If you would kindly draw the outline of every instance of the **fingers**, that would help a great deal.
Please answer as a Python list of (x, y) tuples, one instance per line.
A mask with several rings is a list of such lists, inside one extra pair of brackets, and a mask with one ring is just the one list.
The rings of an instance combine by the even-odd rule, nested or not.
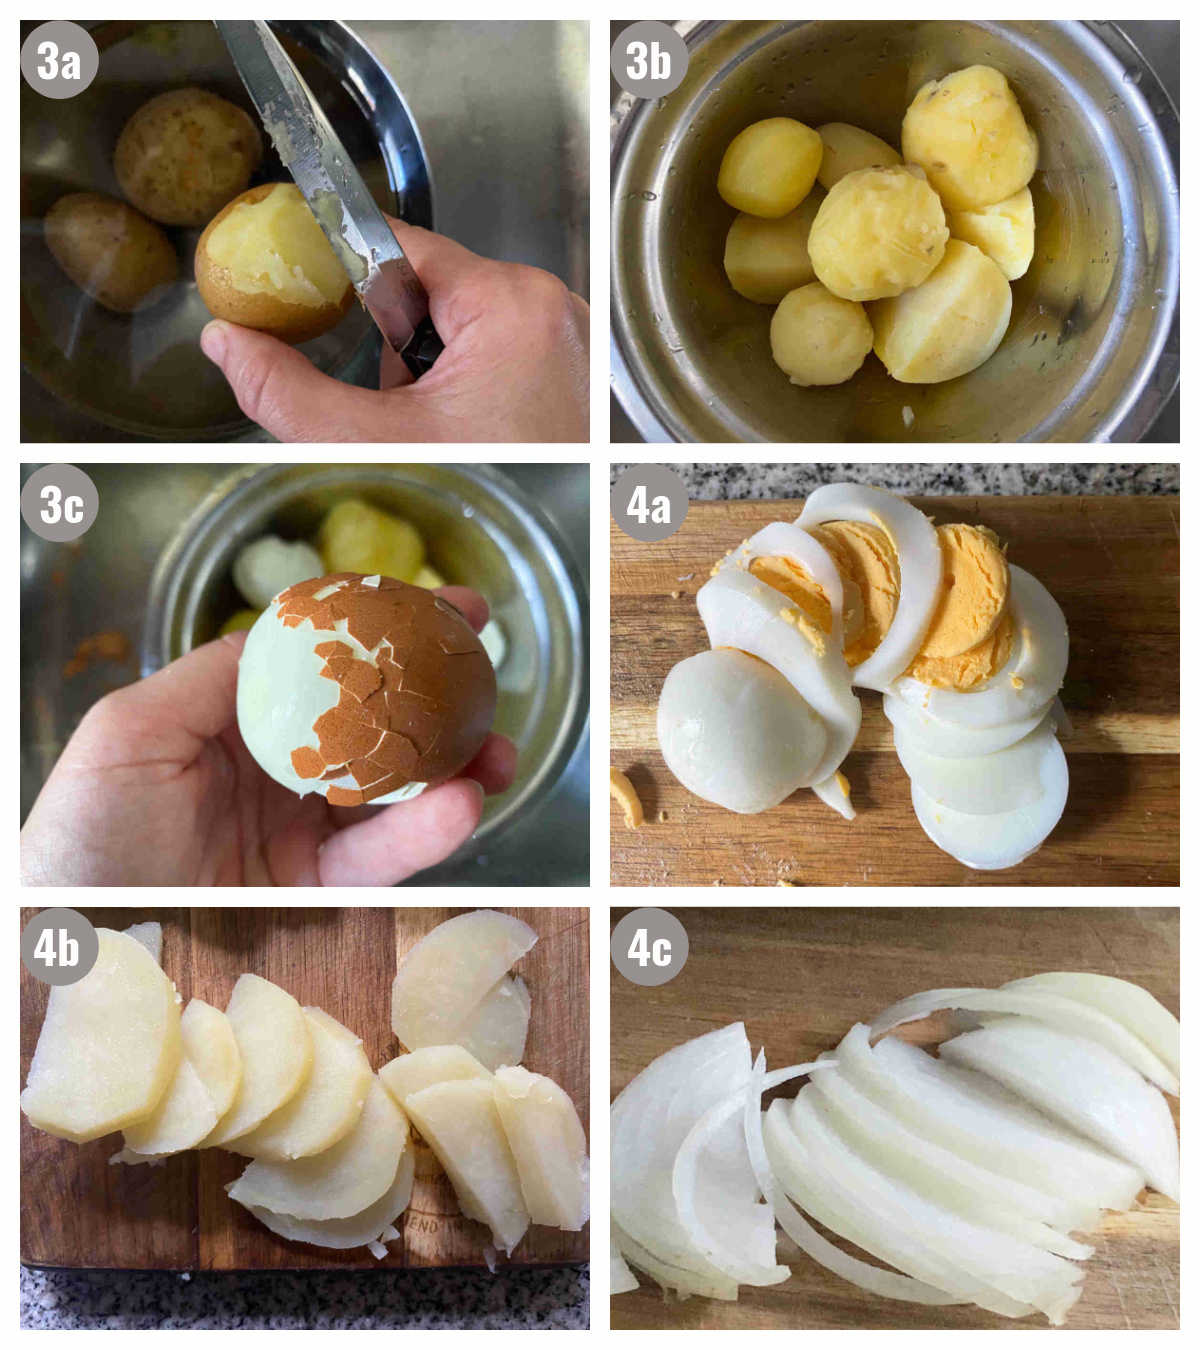
[(490, 734), (477, 755), (461, 772), (460, 777), (472, 779), (479, 784), (487, 795), (493, 795), (507, 790), (515, 780), (517, 761), (517, 750), (515, 745), (508, 737), (497, 734)]
[(448, 586), (437, 588), (436, 593), (460, 611), (474, 630), (478, 634), (488, 621), (489, 607), (481, 595), (469, 588), (461, 586)]
[(222, 321), (212, 321), (201, 332), (201, 349), (222, 370), (244, 414), (280, 441), (340, 442), (345, 441), (376, 441), (383, 438), (378, 393), (342, 383), (322, 373), (298, 350), (267, 334)]
[(322, 886), (390, 886), (444, 860), (471, 837), (481, 818), (484, 792), (478, 783), (469, 779), (459, 779), (428, 790), (411, 801), (391, 805), (370, 818), (341, 829), (323, 844), (317, 862)]

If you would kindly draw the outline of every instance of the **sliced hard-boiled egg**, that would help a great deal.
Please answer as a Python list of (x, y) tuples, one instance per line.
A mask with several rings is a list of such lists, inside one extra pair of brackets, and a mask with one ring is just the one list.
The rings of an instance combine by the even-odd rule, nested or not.
[(943, 560), (935, 528), (919, 510), (882, 489), (851, 483), (824, 484), (809, 496), (796, 523), (805, 531), (834, 521), (851, 520), (880, 528), (890, 540), (899, 564), (901, 588), (893, 619), (875, 650), (853, 669), (854, 684), (883, 691), (905, 671), (920, 647), (940, 596)]
[(999, 727), (1029, 717), (1056, 696), (1064, 678), (1069, 654), (1067, 627), (1061, 608), (1041, 583), (1023, 569), (1010, 565), (1010, 604), (1015, 630), (1011, 653), (1004, 665), (980, 687), (964, 692), (952, 689), (934, 688), (906, 675), (896, 681), (891, 692), (939, 721), (976, 729)]
[(826, 748), (826, 730), (820, 718), (784, 677), (770, 665), (740, 650), (720, 649), (704, 651), (682, 661), (671, 670), (663, 686), (657, 713), (658, 740), (668, 769), (691, 793), (740, 814), (756, 813), (771, 808), (808, 783)]
[(958, 725), (935, 718), (927, 711), (891, 693), (884, 693), (882, 706), (898, 740), (902, 736), (929, 754), (950, 758), (969, 758), (994, 753), (1018, 742), (1040, 725), (1054, 704), (1043, 704), (1027, 717), (994, 727), (974, 728)]
[(947, 758), (929, 752), (919, 741), (896, 728), (894, 740), (897, 754), (909, 778), (937, 803), (968, 815), (986, 816), (1028, 805), (1043, 795), (1042, 776), (1045, 760), (1062, 757), (1048, 716), (1032, 733), (1011, 745), (991, 753), (972, 757)]
[(1038, 767), (1042, 794), (1033, 801), (1010, 810), (984, 815), (972, 815), (938, 803), (914, 781), (911, 788), (913, 805), (918, 821), (933, 844), (974, 870), (999, 870), (1014, 866), (1035, 851), (1044, 841), (1060, 820), (1066, 802), (1069, 779), (1066, 759), (1057, 740), (1052, 735), (1047, 741)]

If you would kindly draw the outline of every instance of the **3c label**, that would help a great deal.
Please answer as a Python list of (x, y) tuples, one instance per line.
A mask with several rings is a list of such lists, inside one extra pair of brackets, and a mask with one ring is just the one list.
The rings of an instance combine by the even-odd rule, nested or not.
[(20, 502), (22, 516), (33, 533), (50, 542), (69, 542), (82, 536), (97, 519), (99, 505), (98, 492), (91, 478), (82, 470), (72, 465), (60, 464), (43, 466), (32, 473), (22, 488)]
[(647, 907), (634, 911), (620, 920), (613, 931), (610, 942), (611, 958), (615, 967), (627, 980), (641, 987), (654, 987), (667, 983), (681, 972), (689, 953), (689, 940), (682, 923), (668, 911)]

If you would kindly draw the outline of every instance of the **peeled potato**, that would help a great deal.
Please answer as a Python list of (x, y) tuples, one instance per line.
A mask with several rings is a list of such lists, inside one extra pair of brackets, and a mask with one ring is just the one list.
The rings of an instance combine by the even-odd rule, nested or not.
[(327, 573), (351, 572), (392, 577), (405, 582), (412, 582), (422, 567), (426, 548), (418, 531), (409, 523), (358, 499), (346, 499), (331, 508), (322, 521), (318, 531), (317, 544)]
[(213, 316), (269, 333), (293, 344), (313, 339), (340, 322), (354, 298), (350, 279), (296, 185), (279, 183), (256, 186), (227, 204), (210, 222), (199, 239), (195, 260), (196, 283), (204, 302)]
[(777, 308), (771, 322), (770, 337), (773, 359), (795, 385), (818, 386), (838, 384), (850, 379), (860, 367), (872, 347), (873, 335), (871, 323), (863, 306), (832, 294), (818, 281), (789, 292)]
[(846, 123), (832, 122), (817, 128), (823, 144), (823, 158), (817, 175), (821, 186), (828, 190), (849, 173), (869, 167), (894, 167), (902, 162), (900, 154), (880, 138), (869, 132)]
[(942, 261), (925, 283), (896, 297), (879, 301), (869, 308), (874, 331), (874, 349), (892, 377), (904, 383), (926, 384), (947, 381), (972, 371), (989, 359), (1006, 333), (1011, 313), (1011, 287), (997, 264), (974, 245), (951, 238)]
[(726, 149), (718, 174), (718, 192), (729, 205), (748, 214), (773, 219), (784, 216), (796, 208), (809, 193), (816, 179), (823, 152), (822, 140), (816, 131), (793, 119), (778, 117), (753, 123), (738, 134)]
[(923, 167), (948, 211), (974, 210), (1003, 201), (1027, 185), (1037, 167), (1038, 144), (1004, 75), (989, 66), (976, 65), (955, 72), (938, 81), (930, 81), (919, 90), (906, 112), (902, 128), (903, 158)]
[(865, 301), (898, 295), (924, 281), (940, 261), (949, 235), (941, 203), (930, 185), (901, 166), (881, 169), (871, 168), (854, 171), (839, 181), (821, 204), (809, 237), (809, 251), (817, 278), (834, 294), (848, 300)]
[(1011, 282), (1025, 274), (1033, 258), (1035, 229), (1033, 201), (1029, 187), (1024, 187), (1012, 196), (998, 203), (972, 211), (952, 212), (947, 215), (947, 224), (953, 237), (975, 245), (991, 258)]
[(56, 262), (76, 286), (104, 307), (117, 313), (132, 313), (155, 305), (178, 276), (178, 262), (174, 248), (162, 230), (124, 203), (98, 193), (71, 193), (56, 200), (44, 219), (45, 242)]
[(744, 213), (739, 214), (728, 231), (724, 255), (724, 269), (733, 288), (745, 298), (759, 303), (776, 304), (790, 291), (811, 282), (815, 276), (808, 249), (808, 237), (824, 194), (812, 191), (796, 209), (777, 219), (766, 219)]
[(170, 91), (149, 100), (136, 111), (123, 128), (114, 151), (114, 170), (123, 195), (150, 218), (168, 225), (202, 225), (246, 187), (262, 156), (262, 141), (255, 123), (244, 110), (207, 90), (192, 87)]

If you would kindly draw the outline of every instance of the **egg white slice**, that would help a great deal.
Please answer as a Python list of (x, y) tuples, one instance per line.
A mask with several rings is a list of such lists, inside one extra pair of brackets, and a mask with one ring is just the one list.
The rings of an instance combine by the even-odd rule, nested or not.
[(1045, 587), (1029, 573), (1010, 563), (1010, 605), (1016, 629), (1011, 655), (1006, 664), (981, 687), (970, 692), (933, 688), (906, 675), (895, 682), (891, 692), (940, 721), (977, 729), (996, 727), (1028, 717), (1056, 697), (1063, 680), (1069, 657), (1068, 631), (1062, 611)]
[(855, 741), (861, 720), (861, 708), (850, 687), (849, 674), (840, 646), (824, 634), (820, 649), (786, 615), (799, 615), (799, 609), (782, 594), (738, 566), (723, 566), (697, 593), (697, 606), (712, 647), (728, 647), (747, 652), (777, 669), (818, 715), (826, 728), (826, 749), (809, 780), (820, 783), (833, 776)]
[(929, 839), (938, 847), (966, 866), (976, 870), (1000, 870), (1014, 866), (1034, 852), (1045, 840), (1060, 820), (1067, 798), (1069, 777), (1066, 759), (1056, 739), (1050, 736), (1040, 766), (1041, 796), (1032, 802), (1011, 810), (982, 816), (964, 813), (934, 801), (915, 781), (911, 785), (912, 802), (918, 820)]
[(1023, 739), (1039, 726), (1057, 702), (1044, 704), (1027, 717), (995, 727), (973, 728), (942, 721), (892, 693), (884, 693), (882, 708), (893, 728), (897, 742), (901, 735), (927, 753), (948, 758), (968, 758), (995, 753)]
[(1055, 740), (1053, 725), (1047, 716), (1033, 732), (1013, 744), (989, 754), (967, 758), (949, 758), (930, 753), (919, 741), (897, 729), (894, 739), (896, 752), (911, 781), (936, 803), (964, 814), (986, 816), (1029, 805), (1043, 795), (1042, 775), (1045, 758), (1055, 756), (1048, 742)]
[(781, 556), (799, 563), (824, 592), (831, 606), (832, 628), (830, 636), (837, 649), (844, 652), (844, 596), (841, 576), (831, 556), (818, 539), (797, 525), (784, 522), (774, 522), (761, 529), (745, 541), (718, 565), (722, 570), (735, 566), (746, 570), (755, 559)]
[(657, 708), (657, 737), (668, 769), (689, 792), (739, 814), (757, 813), (777, 805), (808, 782), (826, 747), (826, 729), (817, 714), (776, 669), (739, 650), (705, 650), (675, 665), (664, 683)]
[(893, 620), (875, 651), (852, 671), (853, 684), (882, 691), (892, 684), (911, 663), (929, 626), (937, 602), (942, 575), (942, 555), (934, 526), (922, 513), (906, 501), (882, 489), (850, 482), (823, 485), (809, 496), (796, 524), (805, 530), (834, 521), (851, 520), (881, 528), (893, 543), (900, 569), (900, 594)]

